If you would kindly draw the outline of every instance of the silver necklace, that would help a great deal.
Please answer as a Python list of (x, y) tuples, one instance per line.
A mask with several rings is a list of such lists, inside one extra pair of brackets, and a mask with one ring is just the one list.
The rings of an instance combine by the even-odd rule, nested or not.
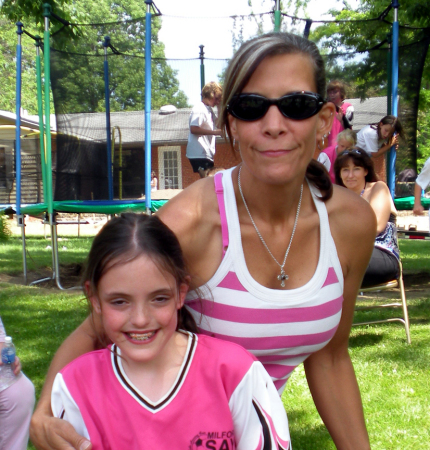
[(279, 263), (270, 250), (267, 245), (256, 225), (252, 217), (242, 191), (241, 182), (241, 167), (239, 168), (238, 179), (238, 185), (242, 200), (247, 211), (250, 219), (254, 227), (256, 232), (264, 246), (272, 258), (280, 268), (280, 275), (277, 276), (277, 278), (281, 283), (281, 287), (285, 287), (285, 280), (289, 280), (289, 276), (285, 273), (284, 268), (290, 249), (295, 232), (297, 224), (301, 206), (303, 191), (303, 184), (301, 185), (301, 189), (299, 201), (296, 213), (295, 220), (291, 236), (288, 247), (286, 251), (282, 265)]

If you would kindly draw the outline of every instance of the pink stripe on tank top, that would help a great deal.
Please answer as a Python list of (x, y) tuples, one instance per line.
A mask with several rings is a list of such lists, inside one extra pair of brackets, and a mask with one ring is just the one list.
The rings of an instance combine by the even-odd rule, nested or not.
[(339, 297), (324, 304), (311, 307), (286, 308), (258, 309), (254, 309), (223, 304), (204, 299), (194, 300), (187, 302), (188, 307), (199, 314), (203, 314), (207, 317), (220, 320), (239, 323), (269, 324), (290, 323), (295, 323), (305, 321), (322, 320), (340, 312), (342, 308), (343, 297)]

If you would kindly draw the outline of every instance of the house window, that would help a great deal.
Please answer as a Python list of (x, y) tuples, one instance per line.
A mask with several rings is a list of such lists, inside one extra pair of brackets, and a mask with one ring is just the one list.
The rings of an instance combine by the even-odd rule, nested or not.
[(180, 146), (164, 146), (158, 148), (159, 172), (159, 189), (182, 189), (182, 179), (181, 156), (181, 150)]
[(6, 154), (5, 147), (0, 146), (0, 188), (6, 188), (6, 173), (7, 175), (6, 168)]

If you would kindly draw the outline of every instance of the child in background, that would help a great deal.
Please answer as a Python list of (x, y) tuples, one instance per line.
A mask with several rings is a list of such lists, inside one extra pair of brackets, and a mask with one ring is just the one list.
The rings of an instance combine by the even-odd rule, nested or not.
[(337, 135), (337, 145), (329, 146), (323, 150), (322, 150), (317, 159), (318, 161), (322, 163), (329, 173), (332, 183), (335, 183), (334, 163), (338, 154), (353, 147), (356, 142), (356, 136), (355, 132), (350, 129), (345, 129)]
[(262, 364), (240, 346), (203, 335), (195, 335), (196, 327), (192, 317), (183, 306), (190, 281), (177, 238), (158, 217), (126, 213), (109, 221), (95, 238), (88, 259), (83, 284), (95, 321), (102, 324), (102, 342), (105, 337), (112, 343), (108, 348), (88, 353), (74, 360), (57, 374), (52, 391), (52, 408), (54, 415), (70, 422), (78, 433), (91, 440), (94, 449), (184, 449), (217, 448), (248, 450), (257, 448), (278, 449), (289, 447), (288, 421), (277, 391)]
[(350, 128), (351, 130), (354, 116), (354, 108), (352, 104), (345, 102), (346, 93), (345, 86), (340, 80), (332, 80), (327, 87), (327, 95), (328, 101), (332, 102), (336, 107), (336, 112), (332, 127), (328, 137), (328, 147), (335, 145), (338, 134), (342, 131)]

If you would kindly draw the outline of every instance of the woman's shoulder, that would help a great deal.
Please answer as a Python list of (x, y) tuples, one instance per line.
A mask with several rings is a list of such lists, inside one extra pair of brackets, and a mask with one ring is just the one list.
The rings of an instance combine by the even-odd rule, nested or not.
[(345, 188), (338, 186), (333, 186), (333, 196), (327, 203), (327, 209), (329, 217), (331, 229), (337, 234), (341, 236), (358, 237), (365, 237), (370, 231), (370, 235), (375, 232), (372, 228), (376, 228), (376, 222), (375, 215), (369, 203), (353, 192)]
[(157, 213), (161, 220), (174, 231), (180, 233), (177, 230), (194, 227), (196, 223), (200, 223), (211, 218), (212, 214), (217, 211), (217, 204), (213, 178), (209, 177), (197, 181), (193, 183), (179, 194), (167, 202)]

